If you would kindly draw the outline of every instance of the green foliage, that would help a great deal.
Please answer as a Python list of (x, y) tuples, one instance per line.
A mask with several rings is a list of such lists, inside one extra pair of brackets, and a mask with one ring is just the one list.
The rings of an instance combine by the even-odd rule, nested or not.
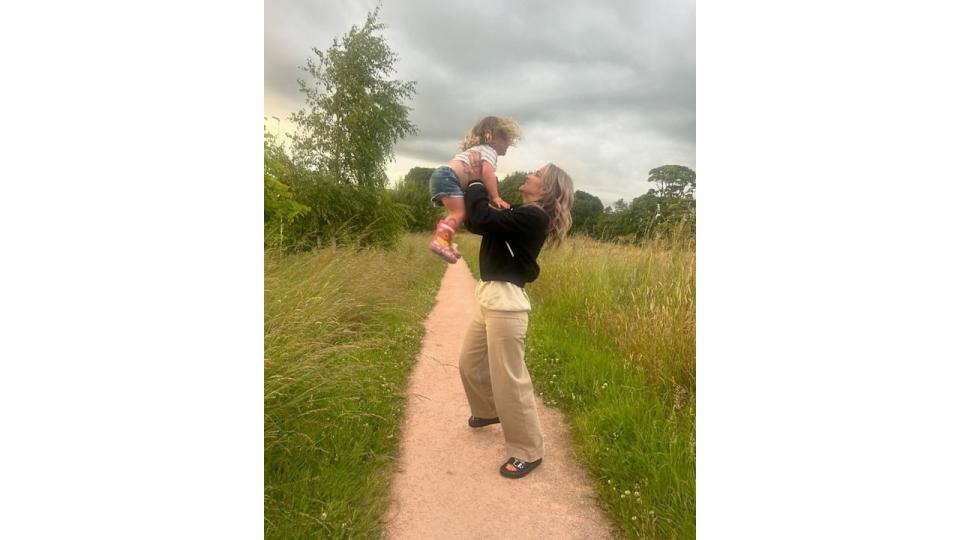
[(666, 165), (650, 170), (648, 181), (654, 183), (658, 188), (658, 193), (660, 197), (674, 198), (693, 197), (696, 187), (696, 176), (694, 171), (688, 167), (677, 165)]
[(308, 249), (315, 246), (333, 243), (356, 243), (362, 246), (394, 246), (404, 230), (407, 222), (407, 210), (393, 201), (387, 190), (378, 187), (360, 186), (342, 183), (324, 173), (300, 170), (290, 185), (297, 198), (309, 206), (310, 211), (294, 220), (289, 227), (291, 237), (296, 238), (295, 249)]
[(358, 186), (340, 182), (327, 173), (305, 169), (297, 165), (269, 135), (266, 139), (264, 159), (265, 181), (264, 217), (265, 244), (292, 252), (332, 243), (390, 247), (394, 245), (405, 230), (408, 218), (408, 209), (394, 202), (387, 190), (378, 187)]
[(621, 199), (614, 204), (613, 209), (598, 216), (595, 231), (596, 237), (607, 240), (622, 239), (632, 242), (636, 242), (648, 236), (652, 226), (656, 219), (658, 198), (649, 193), (636, 198), (628, 204)]
[(597, 239), (638, 244), (665, 237), (681, 242), (693, 242), (696, 231), (695, 171), (686, 167), (677, 165), (667, 165), (650, 170), (650, 182), (655, 183), (658, 189), (652, 189), (628, 203), (622, 198), (598, 213), (603, 203), (591, 194), (578, 191), (575, 198), (573, 213), (574, 225), (573, 232), (580, 232)]
[(397, 57), (379, 33), (385, 26), (377, 20), (380, 11), (379, 7), (369, 13), (362, 27), (353, 26), (342, 38), (334, 39), (333, 44), (325, 53), (314, 47), (316, 59), (308, 58), (305, 70), (315, 81), (311, 86), (302, 80), (298, 81), (306, 99), (307, 108), (296, 112), (291, 118), (300, 128), (293, 138), (294, 158), (301, 165), (315, 171), (325, 172), (338, 181), (359, 186), (383, 188), (386, 184), (385, 163), (393, 154), (392, 147), (401, 137), (418, 132), (408, 118), (410, 109), (402, 103), (415, 93), (415, 82), (390, 80)]
[(521, 171), (517, 171), (506, 176), (503, 180), (499, 182), (499, 193), (502, 198), (513, 206), (522, 204), (522, 197), (519, 188), (525, 181), (529, 172)]
[(308, 106), (294, 114), (291, 119), (298, 125), (298, 133), (292, 137), (290, 153), (269, 134), (265, 134), (265, 152), (264, 223), (266, 244), (292, 251), (335, 243), (368, 246), (393, 246), (409, 224), (411, 209), (406, 205), (397, 203), (386, 189), (385, 165), (397, 140), (417, 131), (408, 118), (409, 108), (402, 103), (414, 94), (414, 83), (388, 80), (397, 57), (378, 33), (385, 27), (377, 21), (378, 8), (368, 15), (362, 27), (354, 26), (324, 53), (314, 48), (316, 59), (308, 59), (305, 70), (314, 78), (314, 85), (299, 81)]
[(291, 177), (294, 166), (281, 147), (276, 142), (273, 134), (265, 134), (264, 151), (264, 222), (265, 232), (264, 237), (266, 245), (279, 247), (283, 245), (283, 226), (292, 223), (295, 219), (308, 213), (310, 209), (296, 200), (288, 185), (281, 180)]
[(661, 236), (670, 236), (692, 240), (696, 233), (696, 200), (691, 198), (670, 198), (664, 200), (662, 204), (662, 218), (657, 221), (654, 228), (654, 234)]
[(592, 234), (604, 209), (601, 199), (584, 191), (576, 190), (572, 210), (572, 225), (571, 232), (581, 232), (587, 234)]
[(405, 207), (407, 211), (407, 229), (411, 231), (432, 231), (438, 220), (442, 218), (444, 214), (443, 208), (435, 206), (430, 200), (429, 179), (434, 170), (433, 168), (413, 167), (406, 175), (393, 193), (394, 200)]
[(330, 248), (288, 255), (270, 249), (264, 253), (264, 537), (270, 539), (305, 538), (379, 538), (389, 499), (389, 476), (396, 459), (405, 401), (405, 383), (424, 334), (422, 322), (432, 306), (445, 265), (425, 248), (430, 236), (412, 235), (402, 239), (396, 250)]

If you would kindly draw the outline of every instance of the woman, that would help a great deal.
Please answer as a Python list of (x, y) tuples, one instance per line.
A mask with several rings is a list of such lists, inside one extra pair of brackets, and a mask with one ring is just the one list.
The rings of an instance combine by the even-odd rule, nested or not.
[(509, 459), (500, 467), (500, 473), (509, 478), (522, 478), (540, 464), (544, 454), (542, 437), (532, 383), (524, 361), (524, 346), (530, 302), (522, 287), (538, 278), (539, 270), (536, 260), (544, 244), (560, 245), (570, 227), (574, 189), (570, 176), (552, 163), (527, 176), (520, 189), (523, 205), (502, 211), (491, 209), (488, 193), (480, 181), (468, 185), (465, 197), (468, 230), (482, 236), (479, 260), (481, 282), (477, 285), (476, 294), (480, 308), (467, 331), (460, 356), (460, 374), (471, 410), (468, 426), (475, 428), (497, 423), (502, 424)]

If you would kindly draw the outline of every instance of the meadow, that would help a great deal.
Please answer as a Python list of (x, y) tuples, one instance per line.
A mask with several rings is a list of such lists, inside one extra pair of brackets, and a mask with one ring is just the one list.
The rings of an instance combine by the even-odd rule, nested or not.
[[(444, 266), (425, 248), (427, 234), (406, 234), (396, 250), (329, 248), (291, 255), (265, 252), (265, 400), (264, 404), (265, 530), (266, 538), (362, 538), (379, 536), (403, 417), (405, 383), (423, 335), (422, 322), (431, 309)], [(527, 360), (536, 388), (547, 404), (563, 409), (576, 442), (578, 459), (592, 472), (602, 504), (627, 538), (695, 538), (695, 257), (693, 247), (678, 241), (649, 242), (643, 247), (606, 243), (576, 236), (557, 249), (544, 250), (540, 257), (541, 277), (527, 288), (533, 307), (527, 341)], [(478, 276), (479, 237), (462, 233), (457, 239), (474, 276)]]
[[(642, 247), (601, 242), (575, 235), (558, 249), (544, 249), (539, 259), (541, 277), (526, 288), (532, 305), (527, 343), (527, 362), (536, 389), (547, 404), (563, 409), (576, 441), (578, 458), (596, 478), (596, 490), (604, 506), (628, 538), (695, 538), (695, 471), (696, 449), (695, 426), (695, 254), (692, 244), (674, 239), (649, 242)], [(459, 235), (460, 248), (477, 278), (479, 236)]]
[(265, 252), (264, 375), (264, 533), (266, 538), (374, 538), (380, 535), (380, 521), (387, 508), (391, 466), (396, 456), (405, 399), (406, 380), (424, 332), (422, 322), (431, 309), (444, 267), (425, 247), (430, 236), (408, 234), (395, 250), (332, 247), (287, 256), (271, 251)]

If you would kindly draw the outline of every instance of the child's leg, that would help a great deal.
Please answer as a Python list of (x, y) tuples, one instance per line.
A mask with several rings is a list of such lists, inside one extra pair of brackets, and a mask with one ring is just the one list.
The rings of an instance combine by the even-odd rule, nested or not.
[(454, 229), (459, 228), (463, 223), (465, 216), (465, 205), (463, 197), (446, 197), (441, 200), (448, 212), (448, 218), (452, 218), (455, 220)]
[[(440, 198), (443, 205), (447, 208), (451, 215), (437, 223), (435, 234), (430, 244), (431, 250), (449, 263), (455, 263), (459, 257), (459, 253), (455, 249), (452, 244), (453, 236), (462, 218), (463, 209), (463, 200), (447, 196)], [(457, 201), (459, 201), (460, 212), (461, 216), (460, 221), (455, 217), (457, 210)]]
[[(444, 202), (449, 214), (446, 221), (455, 231), (463, 224), (465, 217), (465, 205), (463, 197), (447, 197)], [(450, 244), (450, 248), (454, 256), (459, 259), (462, 256), (458, 250), (456, 245), (453, 241), (453, 236), (451, 233)]]

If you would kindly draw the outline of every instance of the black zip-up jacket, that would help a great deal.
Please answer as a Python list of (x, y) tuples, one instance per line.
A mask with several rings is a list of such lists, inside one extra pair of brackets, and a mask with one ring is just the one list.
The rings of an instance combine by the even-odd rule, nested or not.
[(506, 210), (496, 210), (490, 207), (488, 192), (480, 181), (469, 184), (465, 194), (466, 221), (465, 226), (469, 231), (482, 236), (479, 258), (480, 276), (483, 281), (506, 281), (521, 287), (537, 279), (540, 270), (536, 260), (546, 239), (549, 221), (547, 214), (536, 205), (516, 206)]

